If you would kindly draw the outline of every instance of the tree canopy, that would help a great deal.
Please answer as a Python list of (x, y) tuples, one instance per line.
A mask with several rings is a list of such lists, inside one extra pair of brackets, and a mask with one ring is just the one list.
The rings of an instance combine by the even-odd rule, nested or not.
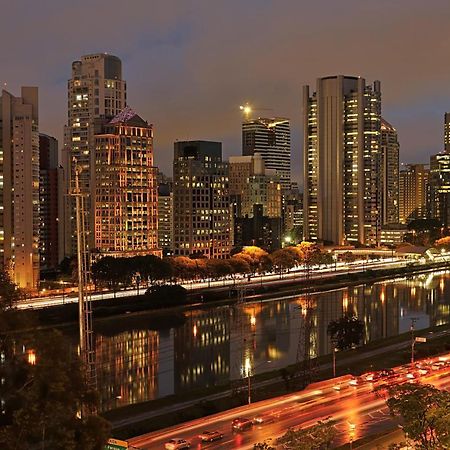
[(430, 385), (409, 383), (388, 387), (388, 394), (387, 405), (392, 416), (402, 418), (403, 429), (408, 438), (415, 442), (416, 448), (429, 449), (433, 449), (448, 448), (450, 444), (450, 393), (444, 390), (440, 390)]
[(2, 297), (0, 304), (0, 352), (2, 359), (0, 366), (0, 397), (2, 401), (2, 410), (0, 416), (0, 448), (8, 450), (54, 449), (59, 450), (74, 449), (101, 450), (109, 436), (110, 426), (105, 420), (93, 415), (87, 415), (80, 419), (76, 417), (81, 404), (95, 406), (97, 401), (96, 394), (87, 388), (80, 359), (68, 341), (60, 332), (53, 330), (39, 331), (33, 322), (33, 318), (16, 309), (13, 299), (20, 297), (20, 292), (11, 281), (5, 272), (0, 271), (0, 290)]
[(327, 332), (331, 339), (334, 342), (337, 349), (342, 350), (349, 349), (360, 344), (364, 334), (364, 323), (355, 316), (353, 315), (346, 315), (338, 319), (330, 321), (327, 328)]

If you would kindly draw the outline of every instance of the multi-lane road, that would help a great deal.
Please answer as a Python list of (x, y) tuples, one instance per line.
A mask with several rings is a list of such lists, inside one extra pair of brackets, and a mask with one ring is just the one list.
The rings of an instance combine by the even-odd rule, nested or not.
[[(305, 428), (312, 426), (319, 420), (330, 418), (336, 423), (337, 434), (333, 444), (338, 445), (391, 429), (397, 424), (389, 414), (384, 399), (374, 393), (374, 387), (384, 383), (400, 383), (409, 381), (429, 383), (443, 389), (450, 388), (450, 354), (444, 358), (429, 359), (426, 363), (412, 368), (408, 366), (396, 368), (395, 373), (374, 381), (365, 376), (354, 379), (348, 376), (313, 385), (304, 391), (252, 404), (155, 432), (134, 438), (129, 441), (131, 446), (140, 449), (164, 449), (165, 442), (172, 438), (185, 439), (191, 443), (191, 448), (214, 450), (238, 449), (245, 450), (252, 449), (255, 443), (269, 440), (273, 442), (290, 428), (300, 427)], [(254, 424), (250, 430), (236, 433), (231, 431), (231, 421), (238, 417), (248, 418), (253, 420), (257, 417), (270, 418), (267, 422), (260, 425)], [(217, 431), (223, 433), (223, 439), (209, 444), (202, 443), (198, 436), (203, 431)]]
[[(411, 263), (407, 260), (394, 258), (390, 258), (380, 261), (358, 261), (349, 264), (345, 263), (337, 263), (336, 265), (328, 266), (315, 267), (313, 271), (307, 272), (304, 268), (300, 267), (294, 269), (289, 272), (282, 275), (271, 273), (265, 275), (247, 276), (235, 279), (197, 281), (183, 284), (184, 287), (189, 290), (194, 290), (210, 288), (224, 288), (238, 285), (247, 286), (250, 290), (252, 286), (266, 284), (277, 284), (290, 283), (294, 280), (303, 281), (307, 276), (309, 279), (328, 278), (333, 277), (339, 274), (350, 273), (355, 273), (370, 269), (374, 270), (381, 269), (387, 269), (404, 267)], [(43, 296), (24, 299), (18, 304), (18, 308), (23, 309), (37, 309), (71, 303), (76, 303), (78, 300), (76, 292), (69, 294), (60, 294), (48, 296)], [(129, 289), (116, 292), (106, 292), (91, 294), (92, 301), (132, 296), (143, 292), (142, 287), (139, 291), (133, 289)]]

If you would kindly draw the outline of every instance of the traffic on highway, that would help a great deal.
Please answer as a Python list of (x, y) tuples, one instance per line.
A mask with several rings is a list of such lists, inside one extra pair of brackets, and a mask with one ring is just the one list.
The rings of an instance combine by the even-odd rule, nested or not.
[[(288, 272), (282, 274), (276, 273), (272, 273), (253, 275), (247, 275), (237, 279), (209, 280), (204, 280), (182, 283), (182, 286), (189, 290), (193, 290), (211, 288), (218, 288), (238, 285), (251, 287), (252, 285), (277, 283), (276, 284), (291, 282), (294, 279), (300, 281), (307, 278), (310, 280), (322, 278), (333, 277), (338, 274), (351, 273), (357, 273), (366, 270), (389, 269), (405, 267), (412, 263), (406, 259), (388, 258), (381, 260), (368, 261), (364, 260), (347, 263), (340, 262), (335, 264), (329, 265), (316, 266), (313, 270), (307, 270), (301, 266), (292, 269)], [(17, 306), (20, 309), (38, 309), (78, 302), (78, 298), (75, 287), (71, 293), (58, 293), (50, 295), (28, 298), (21, 300)], [(107, 291), (91, 294), (91, 301), (103, 300), (137, 295), (144, 292), (142, 288), (138, 291), (137, 289), (127, 289), (116, 292)]]
[[(257, 443), (266, 441), (275, 446), (278, 438), (291, 428), (307, 428), (316, 424), (318, 420), (332, 419), (336, 429), (336, 437), (333, 443), (336, 446), (391, 429), (396, 426), (396, 422), (390, 415), (385, 403), (387, 387), (406, 382), (431, 384), (442, 389), (450, 389), (450, 353), (439, 357), (420, 360), (414, 363), (390, 369), (366, 373), (358, 377), (346, 376), (328, 380), (310, 385), (306, 390), (244, 406), (134, 438), (129, 441), (130, 445), (139, 449), (157, 449), (180, 450), (191, 447), (215, 450), (234, 449), (250, 450)], [(170, 447), (172, 441), (178, 443), (178, 447)]]

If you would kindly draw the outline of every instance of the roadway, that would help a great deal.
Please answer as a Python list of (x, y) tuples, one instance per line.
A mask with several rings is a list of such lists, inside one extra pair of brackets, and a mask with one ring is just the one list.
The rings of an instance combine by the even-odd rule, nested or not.
[[(330, 278), (340, 274), (357, 273), (367, 270), (388, 269), (399, 268), (407, 266), (411, 262), (406, 260), (393, 258), (388, 258), (381, 261), (357, 261), (353, 263), (338, 263), (331, 266), (322, 266), (316, 267), (312, 270), (306, 271), (304, 267), (297, 267), (286, 273), (281, 274), (271, 273), (264, 275), (246, 276), (235, 279), (230, 278), (222, 280), (206, 280), (189, 283), (183, 283), (182, 286), (189, 290), (198, 290), (212, 288), (221, 288), (243, 286), (247, 289), (260, 285), (267, 284), (275, 284), (279, 285), (291, 283), (294, 280), (302, 281), (308, 278), (309, 280)], [(20, 309), (38, 309), (78, 302), (77, 293), (66, 295), (53, 295), (28, 298), (20, 301), (17, 306)], [(115, 292), (107, 292), (95, 293), (90, 296), (93, 301), (133, 296), (142, 293), (144, 289), (137, 290), (134, 288)]]
[[(337, 434), (332, 445), (336, 446), (368, 436), (389, 430), (396, 426), (395, 420), (390, 416), (384, 400), (374, 393), (374, 387), (383, 383), (400, 383), (410, 381), (429, 383), (443, 389), (450, 389), (450, 355), (447, 355), (448, 361), (444, 362), (436, 358), (429, 359), (421, 365), (422, 375), (417, 366), (413, 368), (404, 366), (395, 369), (395, 374), (388, 379), (382, 378), (376, 381), (368, 381), (365, 375), (356, 379), (349, 376), (341, 377), (312, 385), (306, 390), (241, 407), (131, 439), (129, 442), (132, 447), (149, 450), (164, 448), (164, 443), (173, 438), (181, 438), (190, 441), (193, 449), (222, 450), (230, 449), (251, 450), (255, 443), (269, 440), (273, 442), (290, 428), (302, 427), (307, 429), (318, 421), (330, 417), (335, 421)], [(231, 422), (234, 418), (241, 417), (252, 419), (260, 415), (272, 417), (273, 421), (262, 425), (254, 425), (250, 431), (235, 433), (231, 432)], [(205, 430), (222, 432), (225, 436), (222, 440), (204, 445), (197, 436)]]

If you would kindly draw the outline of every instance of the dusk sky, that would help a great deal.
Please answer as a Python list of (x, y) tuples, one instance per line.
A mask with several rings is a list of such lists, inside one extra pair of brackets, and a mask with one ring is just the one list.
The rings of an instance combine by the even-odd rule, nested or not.
[(292, 122), (292, 157), (294, 178), (300, 181), (301, 135), (301, 85), (314, 83), (317, 77), (339, 74), (360, 75), (369, 82), (381, 80), (383, 115), (399, 132), (401, 162), (428, 162), (430, 154), (443, 149), (443, 113), (450, 108), (450, 2), (446, 0), (277, 0), (127, 0), (81, 0), (68, 2), (64, 0), (14, 1), (2, 2), (0, 36), (2, 44), (0, 55), (0, 79), (14, 95), (19, 95), (21, 85), (37, 85), (40, 89), (40, 131), (56, 136), (62, 145), (63, 126), (66, 120), (67, 84), (72, 62), (84, 54), (106, 52), (121, 57), (123, 64), (123, 74), (128, 86), (128, 104), (155, 127), (155, 162), (166, 174), (170, 174), (174, 140), (191, 139), (220, 140), (226, 156), (240, 154), (240, 116), (239, 105), (247, 101), (256, 107), (273, 109), (262, 113), (289, 117)]

